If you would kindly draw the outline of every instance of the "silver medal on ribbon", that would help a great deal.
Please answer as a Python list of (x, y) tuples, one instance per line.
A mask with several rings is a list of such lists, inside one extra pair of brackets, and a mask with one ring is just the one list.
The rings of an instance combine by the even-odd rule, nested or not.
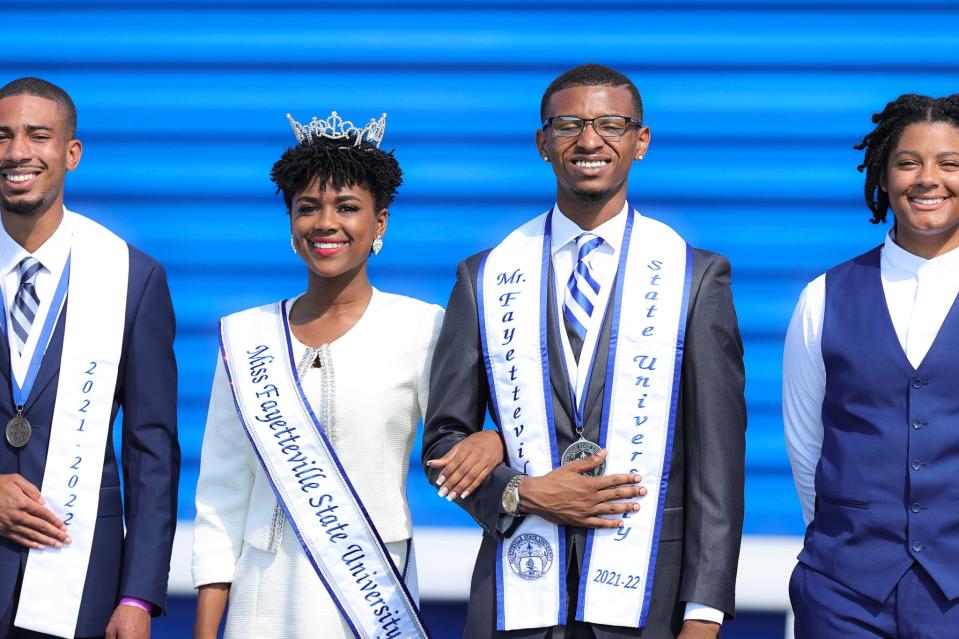
[(6, 441), (12, 446), (16, 448), (22, 448), (27, 444), (32, 434), (32, 427), (29, 421), (21, 415), (15, 415), (7, 424), (5, 430)]
[[(561, 464), (565, 465), (570, 462), (584, 459), (596, 453), (600, 452), (601, 448), (597, 444), (586, 439), (580, 435), (580, 438), (572, 443), (562, 454)], [(583, 475), (592, 477), (604, 475), (606, 465), (605, 459), (600, 465), (591, 470), (584, 472)]]

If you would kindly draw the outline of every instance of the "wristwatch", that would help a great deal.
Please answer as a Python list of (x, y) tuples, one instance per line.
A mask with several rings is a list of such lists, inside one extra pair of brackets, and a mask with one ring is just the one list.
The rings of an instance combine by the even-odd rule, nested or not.
[(501, 501), (503, 509), (508, 515), (515, 516), (519, 514), (520, 497), (519, 490), (520, 483), (526, 478), (526, 474), (518, 474), (509, 481), (504, 489)]

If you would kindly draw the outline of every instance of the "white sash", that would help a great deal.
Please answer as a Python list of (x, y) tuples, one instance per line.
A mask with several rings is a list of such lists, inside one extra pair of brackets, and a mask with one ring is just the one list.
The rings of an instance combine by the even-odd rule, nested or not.
[[(639, 473), (649, 492), (639, 512), (621, 516), (626, 521), (620, 529), (596, 529), (588, 531), (576, 616), (579, 621), (625, 627), (645, 626), (668, 476), (683, 346), (691, 265), (691, 248), (669, 227), (628, 210), (613, 299), (612, 321), (599, 445), (609, 449), (605, 474)], [(484, 353), (498, 423), (505, 439), (511, 467), (534, 476), (546, 474), (558, 465), (547, 354), (546, 305), (550, 254), (550, 214), (545, 214), (517, 229), (485, 257), (478, 274), (478, 304)], [(499, 630), (545, 627), (566, 623), (564, 529), (536, 516), (526, 516), (511, 539), (500, 541), (497, 572), (497, 617)]]
[(241, 422), (304, 551), (356, 637), (372, 639), (417, 638), (429, 636), (412, 597), (364, 507), (321, 428), (317, 418), (303, 392), (295, 372), (285, 302), (259, 307), (228, 316), (221, 320), (221, 351)]
[(26, 565), (15, 623), (17, 627), (65, 638), (74, 637), (90, 556), (98, 509), (100, 485), (115, 393), (124, 330), (129, 268), (129, 256), (127, 244), (111, 232), (87, 218), (72, 213), (73, 234), (70, 264), (68, 306), (55, 407), (41, 492), (48, 507), (67, 524), (72, 542), (59, 549), (31, 550)]

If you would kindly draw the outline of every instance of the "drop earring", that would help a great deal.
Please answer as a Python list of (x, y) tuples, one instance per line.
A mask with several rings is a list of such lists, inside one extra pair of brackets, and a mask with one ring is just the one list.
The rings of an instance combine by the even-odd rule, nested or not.
[(544, 161), (545, 162), (549, 162), (549, 159), (547, 155), (543, 155), (542, 158)]
[(295, 240), (292, 234), (291, 233), (290, 242), (291, 248), (293, 252), (293, 253), (298, 255), (298, 252)]
[(383, 242), (382, 237), (378, 236), (374, 239), (371, 248), (371, 252), (375, 255), (379, 254), (383, 247)]

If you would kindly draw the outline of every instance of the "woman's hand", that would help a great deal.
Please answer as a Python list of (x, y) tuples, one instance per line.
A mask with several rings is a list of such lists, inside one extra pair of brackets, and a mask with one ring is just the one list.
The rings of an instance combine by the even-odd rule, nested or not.
[(213, 583), (200, 586), (198, 592), (196, 615), (194, 626), (194, 639), (216, 639), (224, 612), (226, 608), (231, 584), (227, 583)]
[(438, 495), (451, 500), (457, 497), (465, 498), (476, 489), (496, 466), (503, 462), (505, 455), (503, 444), (498, 432), (493, 430), (484, 430), (472, 434), (456, 444), (441, 458), (426, 462), (430, 467), (442, 471), (436, 483), (440, 488)]

